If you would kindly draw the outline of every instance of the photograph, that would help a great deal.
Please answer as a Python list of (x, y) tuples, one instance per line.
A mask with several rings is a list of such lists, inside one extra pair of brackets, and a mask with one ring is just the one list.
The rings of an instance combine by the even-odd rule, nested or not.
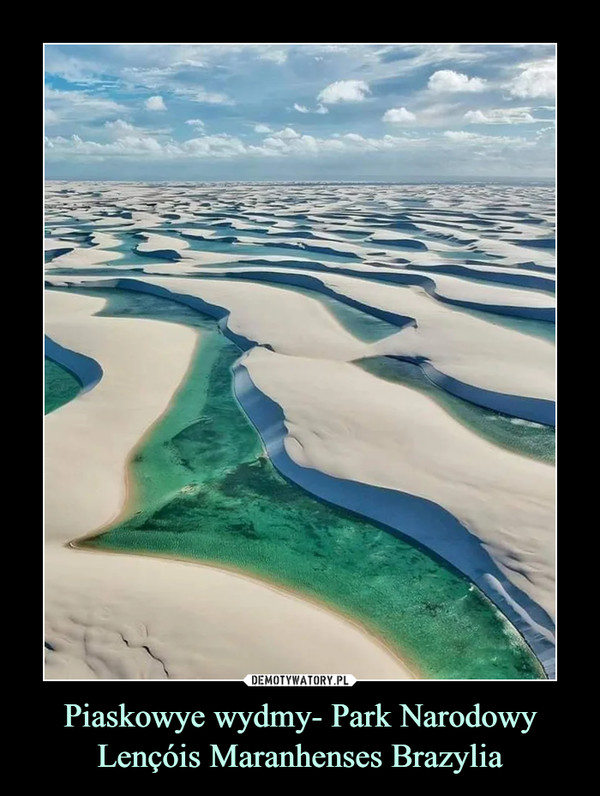
[[(77, 688), (75, 681), (239, 681), (267, 726), (278, 726), (260, 686), (328, 686), (336, 693), (331, 727), (385, 726), (384, 681), (556, 681), (555, 456), (556, 43), (122, 43), (44, 43), (43, 274), (44, 571), (42, 680)], [(349, 697), (363, 681), (381, 681), (371, 719), (353, 715)], [(485, 742), (485, 705), (463, 692), (462, 714), (484, 728), (474, 740)], [(65, 710), (72, 727), (92, 720), (80, 688)], [(424, 689), (403, 708), (406, 722), (421, 723), (428, 697)], [(493, 753), (473, 745), (471, 766), (493, 766)], [(500, 728), (499, 710), (528, 711), (515, 697), (490, 707)], [(216, 760), (239, 766), (240, 750), (223, 745)], [(525, 744), (534, 714), (515, 718)], [(311, 716), (292, 712), (290, 720), (303, 732)], [(311, 691), (292, 688), (297, 710)], [(410, 752), (394, 749), (395, 766), (410, 758)]]

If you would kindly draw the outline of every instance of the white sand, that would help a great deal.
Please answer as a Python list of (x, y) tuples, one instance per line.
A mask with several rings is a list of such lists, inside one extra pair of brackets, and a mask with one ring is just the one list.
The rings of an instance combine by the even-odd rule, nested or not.
[(82, 247), (68, 252), (55, 258), (48, 266), (50, 269), (59, 268), (93, 268), (108, 262), (114, 261), (122, 258), (123, 256), (120, 252), (116, 252), (93, 247), (86, 248)]
[[(270, 345), (280, 352), (295, 355), (348, 360), (377, 354), (378, 349), (358, 339), (344, 328), (318, 299), (278, 287), (237, 280), (204, 281), (189, 279), (152, 276), (134, 280), (159, 286), (180, 294), (200, 298), (224, 308), (232, 314), (227, 325), (235, 332), (255, 340), (261, 345)], [(94, 277), (50, 277), (47, 281), (57, 285), (67, 281), (74, 284), (92, 283), (98, 285), (102, 284), (102, 280)]]
[[(434, 283), (439, 296), (456, 300), (486, 305), (527, 308), (554, 308), (556, 304), (555, 296), (545, 292), (512, 287), (496, 282), (479, 283), (470, 279), (431, 271), (421, 271), (416, 267), (396, 267), (399, 273), (428, 278)], [(191, 275), (199, 272), (201, 268), (214, 265), (235, 267), (247, 270), (254, 268), (267, 268), (272, 264), (302, 259), (291, 249), (289, 256), (258, 254), (254, 256), (247, 254), (230, 254), (169, 248), (180, 253), (182, 260), (177, 262), (158, 262), (141, 266), (145, 274), (187, 274)], [(362, 273), (390, 273), (390, 269), (373, 266), (367, 266), (355, 260), (342, 264), (328, 260), (326, 254), (318, 261), (333, 270), (341, 268), (354, 270), (359, 277)], [(304, 259), (305, 266), (302, 271), (310, 272), (310, 260)], [(250, 260), (256, 260), (262, 262), (260, 266), (245, 264)], [(505, 269), (513, 273), (517, 269)], [(546, 276), (536, 272), (536, 276)], [(285, 270), (294, 270), (293, 266)], [(378, 263), (384, 258), (377, 258)], [(155, 245), (154, 250), (161, 248)]]
[(103, 232), (94, 232), (92, 235), (92, 241), (94, 245), (103, 250), (114, 248), (120, 246), (122, 242), (120, 239), (109, 233)]
[(505, 575), (553, 616), (554, 610), (554, 467), (506, 451), (460, 425), (432, 399), (415, 390), (382, 380), (349, 363), (286, 356), (263, 349), (252, 349), (243, 360), (255, 385), (283, 408), (288, 435), (284, 445), (289, 456), (300, 466), (315, 468), (329, 475), (406, 492), (430, 500), (447, 509), (480, 539)]
[[(474, 386), (520, 396), (551, 399), (554, 393), (554, 349), (548, 342), (474, 317), (435, 300), (418, 287), (400, 287), (344, 276), (334, 269), (418, 274), (434, 281), (438, 296), (492, 306), (553, 308), (555, 298), (547, 293), (420, 269), (437, 264), (465, 265), (450, 255), (461, 242), (463, 258), (486, 260), (482, 252), (502, 257), (470, 268), (474, 276), (501, 272), (550, 278), (550, 274), (516, 268), (518, 262), (554, 266), (554, 252), (518, 245), (518, 240), (552, 237), (553, 192), (542, 188), (430, 186), (327, 187), (222, 185), (217, 188), (131, 184), (98, 185), (97, 214), (87, 211), (92, 183), (71, 184), (75, 194), (51, 196), (54, 219), (83, 218), (105, 231), (124, 223), (145, 233), (140, 251), (177, 250), (182, 260), (144, 265), (142, 280), (221, 305), (230, 312), (229, 328), (277, 352), (255, 349), (243, 359), (255, 384), (283, 408), (289, 433), (284, 446), (294, 462), (335, 476), (411, 493), (443, 506), (477, 537), (506, 577), (552, 615), (554, 610), (554, 468), (498, 448), (456, 421), (427, 395), (378, 379), (348, 362), (353, 359), (383, 354), (427, 357), (439, 371)], [(335, 634), (348, 632), (342, 619), (309, 605), (335, 623), (336, 631), (305, 617), (318, 628), (316, 639), (297, 641), (284, 635), (302, 620), (286, 621), (286, 608), (276, 617), (267, 612), (256, 649), (246, 633), (259, 622), (249, 609), (262, 599), (234, 589), (230, 573), (220, 573), (219, 612), (207, 616), (207, 592), (214, 580), (197, 577), (198, 623), (188, 613), (176, 627), (169, 627), (169, 614), (197, 610), (177, 591), (188, 575), (171, 579), (174, 569), (198, 574), (202, 567), (136, 557), (86, 553), (52, 547), (50, 554), (70, 557), (56, 572), (73, 579), (75, 594), (56, 607), (54, 673), (64, 671), (61, 643), (74, 650), (65, 666), (86, 676), (165, 676), (163, 666), (144, 649), (143, 638), (150, 637), (149, 649), (180, 677), (196, 665), (200, 647), (205, 671), (217, 671), (224, 659), (254, 660), (253, 654), (283, 654), (309, 657), (335, 655), (344, 645)], [(258, 259), (280, 273), (277, 263), (319, 246), (360, 256), (335, 263), (325, 251), (319, 259), (334, 271), (313, 274), (338, 292), (369, 305), (416, 318), (417, 324), (370, 345), (354, 338), (318, 300), (277, 287), (240, 280), (210, 281), (175, 278), (179, 275), (250, 268), (239, 260)], [(229, 236), (231, 231), (219, 228), (220, 217), (230, 218), (243, 243), (265, 243), (254, 233), (255, 225), (268, 230), (269, 242), (295, 245), (272, 255), (201, 252), (169, 233), (154, 236), (150, 227), (175, 230), (188, 220), (209, 237)], [(347, 639), (360, 650), (352, 658), (379, 669), (401, 665), (352, 627)], [(153, 329), (151, 340), (165, 335), (165, 352), (156, 355), (155, 368), (171, 355), (173, 367), (189, 360), (185, 343), (176, 347), (161, 323), (135, 321)], [(104, 325), (115, 330), (115, 340), (97, 357), (112, 373), (122, 359), (117, 343), (130, 336), (129, 328)], [(121, 499), (125, 448), (102, 470), (102, 490), (121, 473)], [(48, 267), (86, 267), (86, 255), (71, 251)], [(108, 401), (94, 410), (94, 417), (119, 427), (119, 419), (110, 416)], [(391, 246), (400, 238), (423, 240), (429, 251)], [(101, 218), (102, 209), (131, 211), (130, 221)], [(110, 257), (112, 242), (98, 237), (103, 261)], [(357, 230), (370, 240), (349, 240), (340, 233)], [(102, 281), (96, 278), (48, 277), (53, 281)], [(160, 583), (155, 606), (147, 578)], [(165, 405), (178, 382), (173, 371), (165, 399)], [(82, 397), (54, 414), (67, 417)], [(308, 223), (317, 240), (299, 237)], [(319, 657), (330, 670), (348, 668)], [(115, 588), (110, 572), (125, 571)], [(145, 631), (147, 609), (157, 618)], [(147, 425), (163, 410), (153, 405)], [(59, 479), (63, 495), (69, 496), (67, 479)], [(88, 605), (86, 582), (95, 584)], [(268, 587), (239, 578), (259, 591)], [(194, 626), (194, 633), (184, 639), (185, 627)], [(86, 318), (89, 325), (111, 320)], [(307, 604), (291, 596), (301, 611)], [(417, 228), (402, 230), (402, 220)], [(227, 603), (231, 592), (242, 597)], [(99, 435), (98, 446), (111, 440)], [(271, 591), (263, 598), (272, 607)], [(154, 385), (153, 373), (143, 383)]]
[(435, 301), (420, 288), (392, 286), (335, 274), (315, 273), (311, 275), (345, 295), (373, 306), (417, 319), (418, 328), (408, 327), (389, 337), (371, 344), (361, 341), (345, 329), (319, 300), (284, 288), (241, 280), (204, 281), (169, 277), (144, 277), (143, 281), (163, 287), (175, 293), (199, 297), (224, 307), (231, 312), (229, 328), (263, 345), (268, 344), (281, 353), (330, 359), (354, 360), (363, 357), (390, 354), (427, 357), (443, 373), (475, 386), (503, 393), (535, 398), (554, 399), (554, 347), (546, 341), (480, 319)]
[[(298, 464), (314, 467), (328, 474), (403, 491), (426, 498), (448, 509), (482, 540), (506, 576), (552, 615), (554, 598), (553, 565), (553, 467), (499, 449), (455, 421), (432, 400), (418, 392), (377, 379), (354, 366), (332, 361), (335, 355), (346, 354), (352, 339), (316, 300), (274, 287), (233, 282), (194, 282), (184, 288), (190, 293), (233, 307), (232, 325), (239, 333), (257, 332), (259, 318), (264, 338), (279, 348), (280, 356), (262, 349), (252, 351), (247, 360), (249, 371), (257, 386), (283, 407), (291, 434), (285, 449)], [(484, 323), (480, 325), (516, 338), (511, 360), (516, 363), (529, 342), (538, 340)], [(152, 279), (157, 284), (182, 291), (184, 280)], [(474, 332), (470, 355), (464, 362), (470, 362), (481, 335)], [(461, 326), (453, 321), (439, 327), (453, 331)], [(84, 338), (78, 333), (79, 351), (91, 353), (80, 345)], [(468, 317), (442, 307), (439, 311)], [(481, 373), (485, 373), (485, 358), (481, 357)], [(540, 348), (552, 348), (540, 340)], [(408, 330), (393, 337), (402, 339)], [(92, 399), (99, 387), (85, 398)], [(493, 365), (500, 368), (502, 357)]]
[(137, 249), (141, 252), (150, 254), (155, 251), (167, 250), (178, 251), (187, 250), (190, 246), (190, 242), (177, 236), (173, 236), (145, 233), (138, 233), (144, 237), (137, 245)]
[(60, 344), (97, 359), (105, 371), (97, 387), (46, 417), (46, 640), (54, 650), (48, 653), (47, 676), (67, 679), (110, 678), (184, 678), (240, 678), (251, 672), (346, 672), (360, 678), (410, 679), (413, 675), (399, 660), (357, 626), (334, 613), (262, 583), (227, 572), (176, 561), (70, 550), (64, 544), (115, 519), (125, 500), (125, 462), (133, 446), (167, 406), (185, 374), (196, 343), (196, 334), (187, 327), (147, 320), (99, 317), (92, 315), (105, 305), (102, 299), (52, 292), (47, 294), (47, 334)]
[(80, 243), (71, 239), (64, 239), (64, 240), (53, 238), (48, 237), (44, 239), (44, 251), (53, 251), (63, 249), (74, 249), (79, 247)]
[(46, 640), (57, 650), (48, 655), (46, 677), (76, 679), (155, 679), (168, 677), (191, 679), (240, 679), (250, 673), (323, 673), (346, 672), (359, 678), (412, 679), (411, 673), (391, 654), (357, 627), (333, 612), (255, 580), (210, 567), (156, 558), (51, 548), (46, 555), (47, 623)]
[(55, 236), (59, 236), (71, 234), (75, 233), (79, 233), (82, 231), (73, 227), (57, 227), (52, 229), (52, 234)]
[(416, 287), (402, 287), (372, 282), (340, 275), (314, 274), (318, 279), (341, 294), (378, 308), (415, 318), (418, 326), (403, 329), (398, 335), (379, 344), (379, 350), (400, 355), (426, 357), (443, 373), (475, 386), (504, 393), (547, 399), (554, 399), (554, 347), (546, 341), (486, 321), (431, 299), (423, 289)]
[[(478, 273), (485, 278), (485, 274), (493, 274), (501, 276), (508, 274), (515, 276), (531, 276), (542, 278), (548, 282), (548, 288), (556, 281), (555, 273), (551, 272), (530, 270), (524, 267), (501, 266), (492, 264), (486, 264), (482, 262), (464, 264), (459, 262), (456, 264), (471, 272), (471, 278), (478, 278)], [(429, 267), (435, 269), (441, 269), (448, 265), (447, 262), (441, 265), (438, 263), (430, 263)], [(411, 265), (409, 272), (416, 270), (420, 272), (423, 268)], [(502, 282), (493, 284), (506, 287)], [(429, 272), (423, 271), (424, 275), (429, 275)], [(477, 260), (477, 256), (474, 256), (473, 260)], [(532, 295), (529, 291), (526, 295)], [(435, 275), (435, 271), (431, 272)]]
[[(48, 292), (46, 298), (46, 332), (56, 343), (97, 360), (104, 370), (104, 376), (96, 387), (48, 416), (46, 420), (46, 446), (50, 454), (46, 471), (46, 534), (64, 541), (83, 535), (113, 520), (119, 512), (125, 500), (125, 461), (128, 454), (148, 428), (166, 409), (177, 386), (184, 377), (196, 343), (194, 330), (181, 326), (137, 319), (94, 317), (93, 313), (102, 309), (105, 300), (65, 293)], [(114, 477), (108, 479), (105, 473), (115, 473)]]
[[(436, 291), (440, 296), (463, 301), (476, 302), (486, 305), (514, 307), (552, 308), (556, 306), (556, 300), (554, 296), (546, 292), (511, 287), (497, 282), (475, 282), (470, 279), (429, 271), (420, 272), (416, 266), (404, 268), (401, 272), (417, 274), (428, 277), (433, 280), (436, 286)], [(537, 276), (546, 276), (538, 273)]]

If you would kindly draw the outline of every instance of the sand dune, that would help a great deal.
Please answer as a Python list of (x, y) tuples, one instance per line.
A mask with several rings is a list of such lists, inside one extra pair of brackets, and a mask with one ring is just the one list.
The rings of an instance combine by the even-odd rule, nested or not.
[[(547, 340), (555, 314), (553, 190), (535, 186), (470, 186), (242, 185), (95, 183), (50, 184), (48, 251), (59, 254), (45, 267), (49, 284), (121, 287), (170, 297), (215, 317), (222, 332), (245, 352), (234, 368), (236, 396), (263, 436), (274, 464), (290, 479), (316, 495), (384, 523), (430, 547), (460, 569), (491, 598), (530, 643), (549, 676), (554, 675), (554, 474), (551, 466), (507, 451), (470, 430), (423, 392), (381, 379), (352, 363), (367, 357), (400, 357), (420, 366), (422, 373), (447, 392), (504, 416), (504, 424), (533, 422), (554, 425), (554, 348)], [(125, 463), (130, 450), (168, 406), (189, 365), (198, 337), (189, 328), (157, 321), (93, 316), (103, 301), (67, 293), (48, 295), (47, 333), (58, 344), (96, 360), (104, 370), (100, 383), (47, 417), (48, 677), (178, 677), (243, 676), (251, 666), (263, 670), (346, 671), (348, 660), (356, 661), (354, 676), (411, 677), (409, 670), (359, 629), (333, 613), (255, 581), (191, 564), (67, 549), (64, 543), (114, 520), (125, 502)], [(538, 440), (532, 424), (521, 426), (529, 444)], [(117, 250), (135, 246), (136, 264)]]
[(94, 317), (105, 301), (77, 294), (47, 293), (47, 333), (61, 345), (76, 349), (102, 363), (104, 376), (95, 388), (46, 417), (46, 611), (47, 677), (79, 679), (241, 678), (251, 672), (339, 672), (348, 670), (357, 677), (409, 679), (414, 675), (399, 660), (358, 627), (338, 615), (299, 598), (236, 574), (176, 561), (76, 551), (63, 546), (72, 539), (90, 533), (114, 519), (125, 503), (125, 461), (134, 444), (166, 408), (186, 372), (198, 336), (190, 328), (148, 320)]
[(284, 409), (286, 431), (285, 450), (295, 463), (344, 479), (405, 492), (430, 500), (448, 510), (481, 542), (506, 576), (552, 616), (554, 611), (554, 567), (553, 522), (554, 468), (503, 450), (458, 424), (428, 396), (397, 384), (385, 383), (352, 364), (286, 356), (262, 349), (253, 349), (242, 360), (254, 384)]

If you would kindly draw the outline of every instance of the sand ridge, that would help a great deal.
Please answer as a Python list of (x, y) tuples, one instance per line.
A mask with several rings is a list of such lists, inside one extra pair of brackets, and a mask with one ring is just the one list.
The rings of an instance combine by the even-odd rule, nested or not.
[(46, 308), (47, 333), (61, 345), (72, 347), (102, 363), (104, 375), (97, 387), (46, 417), (46, 609), (47, 677), (63, 679), (180, 679), (241, 678), (252, 671), (316, 673), (346, 671), (349, 660), (355, 677), (412, 679), (411, 671), (377, 641), (348, 620), (317, 605), (254, 580), (216, 569), (167, 559), (73, 550), (65, 545), (74, 537), (85, 535), (113, 520), (125, 500), (125, 466), (131, 449), (146, 430), (166, 408), (186, 373), (198, 336), (188, 327), (155, 321), (94, 316), (105, 300), (68, 293), (48, 292)]

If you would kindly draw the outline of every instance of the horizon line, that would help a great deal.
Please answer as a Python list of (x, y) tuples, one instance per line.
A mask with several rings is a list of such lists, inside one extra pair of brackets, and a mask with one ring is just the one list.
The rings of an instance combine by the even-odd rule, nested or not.
[(233, 179), (209, 180), (205, 179), (185, 180), (172, 178), (162, 179), (130, 179), (79, 177), (44, 177), (44, 182), (98, 182), (158, 184), (170, 183), (187, 184), (316, 184), (347, 185), (360, 184), (399, 185), (422, 184), (426, 185), (449, 184), (454, 184), (458, 185), (466, 183), (485, 184), (501, 182), (507, 184), (556, 184), (556, 177), (523, 178), (513, 177), (465, 177), (456, 178), (421, 178), (417, 177), (400, 180), (357, 179), (353, 180), (317, 180), (305, 179), (273, 180), (245, 179), (237, 180)]

